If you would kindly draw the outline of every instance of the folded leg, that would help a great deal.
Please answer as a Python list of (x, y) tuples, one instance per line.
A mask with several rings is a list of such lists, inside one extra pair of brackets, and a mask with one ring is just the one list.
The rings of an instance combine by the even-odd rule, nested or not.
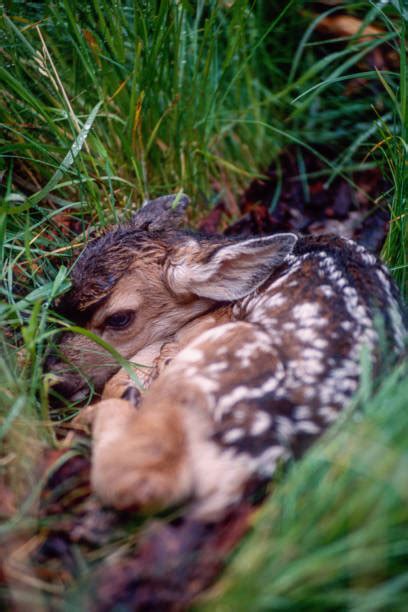
[[(98, 405), (93, 433), (92, 485), (95, 491), (104, 502), (119, 509), (135, 508), (148, 510), (164, 508), (191, 498), (191, 513), (198, 518), (209, 520), (217, 519), (233, 504), (239, 500), (245, 485), (252, 473), (253, 467), (247, 453), (240, 454), (219, 444), (215, 437), (217, 426), (215, 419), (216, 407), (225, 392), (230, 392), (230, 385), (222, 389), (222, 371), (225, 365), (229, 378), (228, 355), (223, 352), (231, 338), (238, 338), (240, 343), (253, 338), (252, 326), (244, 323), (232, 323), (219, 327), (209, 339), (204, 335), (177, 354), (171, 365), (163, 371), (143, 397), (139, 408), (135, 409), (128, 401), (113, 399), (103, 401)], [(217, 348), (222, 348), (223, 368), (213, 367)], [(206, 361), (200, 365), (197, 360), (202, 358)]]
[(93, 426), (92, 468), (91, 477), (93, 488), (103, 502), (118, 509), (135, 509), (149, 511), (160, 509), (189, 497), (192, 491), (193, 476), (188, 458), (188, 446), (182, 416), (178, 407), (164, 406), (158, 403), (137, 409), (128, 401), (120, 399), (110, 399), (99, 402)]

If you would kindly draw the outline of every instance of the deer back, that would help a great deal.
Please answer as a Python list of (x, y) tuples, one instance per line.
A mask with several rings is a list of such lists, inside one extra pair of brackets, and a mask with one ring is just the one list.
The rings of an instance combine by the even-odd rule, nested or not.
[(213, 420), (214, 438), (220, 445), (246, 454), (260, 474), (271, 475), (281, 457), (299, 454), (336, 419), (358, 387), (364, 350), (372, 361), (376, 371), (382, 366), (381, 356), (390, 349), (396, 353), (403, 352), (406, 335), (406, 317), (399, 294), (386, 268), (371, 254), (353, 242), (335, 237), (313, 237), (299, 239), (292, 253), (271, 279), (246, 298), (237, 301), (232, 310), (232, 323), (204, 332), (181, 353), (171, 375), (176, 379), (181, 375), (192, 380), (197, 376), (197, 384), (209, 398), (207, 404)]

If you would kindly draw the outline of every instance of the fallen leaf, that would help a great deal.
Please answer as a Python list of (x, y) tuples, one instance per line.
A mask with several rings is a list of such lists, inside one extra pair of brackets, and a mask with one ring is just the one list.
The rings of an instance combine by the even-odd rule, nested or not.
[(333, 37), (353, 37), (358, 36), (357, 40), (360, 42), (371, 40), (384, 34), (384, 30), (377, 26), (370, 24), (364, 26), (362, 20), (354, 16), (341, 14), (327, 16), (318, 22), (316, 26), (317, 31), (329, 34)]

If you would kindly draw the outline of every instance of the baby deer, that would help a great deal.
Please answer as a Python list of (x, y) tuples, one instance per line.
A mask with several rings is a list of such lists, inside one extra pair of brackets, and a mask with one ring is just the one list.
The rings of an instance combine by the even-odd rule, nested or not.
[[(298, 455), (337, 418), (359, 385), (361, 351), (368, 350), (377, 369), (381, 366), (379, 336), (384, 337), (396, 353), (404, 351), (406, 321), (400, 297), (386, 268), (360, 245), (338, 237), (299, 237), (290, 233), (240, 240), (204, 236), (176, 229), (188, 201), (169, 196), (147, 203), (127, 226), (116, 228), (93, 242), (82, 253), (72, 271), (72, 290), (61, 300), (60, 311), (113, 345), (125, 357), (157, 368), (144, 376), (145, 390), (134, 392), (126, 374), (121, 371), (105, 389), (104, 400), (94, 406), (92, 484), (102, 501), (119, 509), (158, 509), (190, 499), (192, 515), (205, 520), (216, 520), (241, 498), (248, 483), (270, 478), (281, 462)], [(86, 391), (87, 379), (100, 389), (118, 368), (108, 353), (83, 336), (66, 333), (60, 339), (61, 361), (54, 360), (51, 369), (61, 377), (59, 392), (76, 398)]]

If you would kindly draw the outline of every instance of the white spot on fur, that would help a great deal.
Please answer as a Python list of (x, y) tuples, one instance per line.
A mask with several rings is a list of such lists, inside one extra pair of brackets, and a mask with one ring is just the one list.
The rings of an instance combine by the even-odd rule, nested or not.
[(305, 343), (309, 343), (314, 342), (315, 344), (316, 338), (316, 332), (314, 329), (310, 328), (301, 328), (297, 331), (296, 336), (301, 342)]
[(328, 341), (322, 338), (319, 338), (315, 340), (313, 344), (318, 349), (323, 349), (327, 347), (328, 345)]
[(193, 366), (189, 366), (191, 367), (186, 367), (186, 368), (183, 372), (187, 377), (191, 377), (195, 376), (198, 372), (199, 371), (197, 367)]
[(221, 346), (217, 348), (215, 353), (217, 356), (221, 356), (226, 354), (228, 352), (228, 348), (225, 346)]
[(257, 436), (262, 434), (270, 428), (271, 424), (271, 419), (270, 415), (263, 411), (258, 410), (255, 415), (253, 422), (251, 426), (250, 432), (252, 436)]
[[(194, 346), (199, 343), (200, 345), (209, 342), (213, 342), (227, 337), (237, 329), (236, 326), (242, 324), (234, 323), (227, 323), (215, 327), (205, 331), (201, 334), (194, 340), (190, 346)], [(186, 349), (185, 349), (179, 354), (182, 355)]]
[(318, 411), (319, 416), (320, 416), (324, 419), (326, 423), (331, 423), (335, 421), (337, 419), (338, 415), (338, 411), (332, 407), (330, 406), (323, 406), (325, 407), (321, 407)]
[(297, 319), (301, 321), (305, 319), (308, 319), (312, 317), (317, 317), (319, 313), (319, 308), (318, 304), (307, 302), (296, 305), (293, 309), (293, 316)]
[(318, 290), (318, 291), (324, 295), (324, 296), (329, 298), (334, 296), (334, 292), (331, 286), (329, 285), (321, 285)]
[[(323, 363), (321, 359), (322, 354), (312, 349), (305, 349), (311, 351), (311, 354), (305, 355), (305, 359), (292, 360), (286, 363), (289, 373), (293, 378), (295, 380), (301, 380), (304, 382), (308, 382), (308, 377), (313, 377), (309, 382), (313, 383), (314, 381), (313, 376), (323, 373), (324, 369)], [(318, 358), (314, 357), (315, 352), (318, 353)]]
[(274, 472), (276, 468), (277, 463), (280, 458), (285, 458), (289, 455), (287, 451), (284, 447), (279, 446), (275, 446), (269, 448), (263, 452), (257, 460), (257, 468), (260, 474), (264, 476), (271, 476)]
[(364, 264), (372, 266), (376, 264), (377, 262), (376, 257), (372, 254), (368, 252), (365, 248), (360, 245), (359, 245), (354, 249), (360, 254), (361, 260), (362, 260)]
[(298, 419), (306, 419), (310, 417), (311, 415), (311, 410), (309, 406), (298, 406), (295, 410), (295, 418)]
[(241, 428), (233, 428), (226, 432), (223, 436), (223, 442), (226, 444), (231, 444), (241, 439), (245, 435), (245, 431)]
[(215, 363), (210, 363), (210, 364), (206, 366), (206, 373), (210, 374), (210, 375), (219, 373), (220, 372), (225, 371), (228, 367), (228, 366), (227, 362), (217, 362)]
[(228, 413), (235, 404), (242, 401), (247, 401), (264, 397), (268, 393), (275, 391), (280, 381), (276, 371), (275, 376), (270, 378), (259, 387), (255, 388), (242, 385), (239, 385), (228, 394), (220, 399), (216, 408), (214, 417), (216, 421), (221, 420), (224, 415)]
[(203, 352), (201, 350), (188, 346), (179, 353), (179, 358), (187, 362), (198, 362), (202, 360), (204, 356)]
[(316, 393), (315, 389), (311, 387), (307, 387), (303, 389), (303, 394), (306, 400), (307, 399), (312, 399), (315, 397)]
[(262, 333), (255, 336), (254, 342), (247, 342), (246, 344), (240, 345), (238, 349), (234, 352), (235, 357), (241, 361), (241, 367), (246, 368), (250, 366), (253, 359), (255, 355), (258, 355), (260, 351), (267, 353), (271, 352), (271, 345), (269, 339), (266, 334)]
[(318, 360), (322, 358), (322, 354), (320, 350), (313, 348), (308, 348), (303, 351), (303, 357), (308, 360)]
[(320, 429), (317, 424), (316, 424), (311, 421), (300, 421), (300, 422), (296, 424), (296, 431), (299, 432), (311, 434), (316, 434), (320, 432)]
[(292, 438), (295, 432), (294, 425), (291, 420), (284, 416), (277, 416), (276, 418), (277, 430), (278, 434), (283, 440), (288, 441)]
[(334, 403), (338, 404), (339, 406), (344, 407), (346, 406), (349, 400), (349, 397), (343, 393), (336, 393), (333, 398)]
[(235, 304), (232, 309), (232, 314), (233, 316), (238, 318), (240, 316), (242, 307), (241, 302), (240, 304), (239, 302)]

